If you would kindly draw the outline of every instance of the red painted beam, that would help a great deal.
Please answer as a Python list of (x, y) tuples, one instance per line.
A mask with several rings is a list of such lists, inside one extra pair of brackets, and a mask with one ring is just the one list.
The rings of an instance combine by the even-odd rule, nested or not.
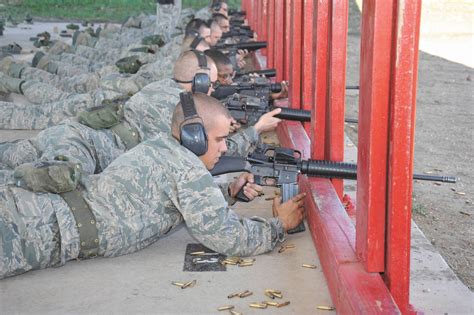
[(290, 68), (290, 59), (292, 58), (290, 50), (290, 45), (291, 37), (290, 33), (291, 25), (291, 7), (294, 0), (279, 0), (284, 2), (284, 19), (285, 23), (284, 28), (284, 39), (285, 37), (284, 44), (284, 71), (283, 80), (289, 80)]
[(413, 164), (415, 121), (419, 34), (421, 9), (421, 0), (400, 0), (393, 14), (396, 24), (392, 49), (390, 113), (389, 134), (389, 150), (387, 196), (387, 229), (386, 282), (394, 298), (403, 314), (410, 314), (409, 299), (410, 277), (411, 206), (413, 182)]
[[(315, 42), (313, 39), (316, 27), (315, 25), (314, 10), (315, 5), (313, 0), (304, 0), (303, 15), (303, 28), (302, 51), (302, 104), (301, 108), (307, 110), (313, 110), (314, 82), (314, 78), (316, 77), (314, 64), (315, 60), (313, 53), (315, 50)], [(309, 136), (311, 133), (311, 123), (304, 123), (305, 129)]]
[(268, 12), (267, 35), (267, 65), (265, 65), (269, 68), (275, 68), (274, 58), (275, 52), (275, 0), (268, 0)]
[[(268, 41), (268, 25), (269, 21), (268, 14), (268, 8), (270, 0), (263, 0), (262, 3), (262, 14), (261, 16), (262, 22), (260, 30), (260, 33), (258, 33), (258, 39), (264, 41)], [(262, 55), (266, 56), (267, 54), (267, 50), (266, 48), (261, 50), (262, 54)]]
[[(340, 201), (329, 179), (309, 178), (305, 176), (300, 176), (299, 183), (302, 191), (307, 192), (306, 207), (308, 225), (315, 244), (334, 304), (338, 313), (343, 314), (398, 314), (399, 311), (379, 273), (369, 273), (364, 270), (363, 265), (359, 262), (354, 250), (355, 228)], [(282, 146), (295, 148), (302, 151), (302, 158), (309, 158), (310, 141), (301, 123), (285, 121), (276, 129)]]
[(321, 0), (316, 2), (314, 7), (316, 32), (314, 39), (316, 41), (313, 55), (315, 59), (314, 66), (316, 70), (314, 80), (315, 85), (314, 92), (315, 90), (314, 98), (311, 125), (312, 158), (317, 159), (325, 159), (326, 137), (326, 106), (328, 95), (328, 51), (329, 5), (329, 0)]
[(254, 29), (259, 35), (261, 32), (262, 12), (261, 9), (262, 0), (256, 0), (254, 3), (254, 9), (256, 14), (255, 17), (255, 27)]
[[(328, 69), (329, 73), (328, 82), (329, 87), (326, 117), (327, 125), (325, 134), (326, 140), (325, 159), (333, 161), (344, 161), (344, 122), (345, 100), (346, 64), (347, 30), (348, 31), (348, 0), (332, 0), (329, 6), (330, 17), (329, 40), (329, 56)], [(333, 179), (332, 181), (341, 201), (343, 197), (343, 180), (339, 179)]]
[(358, 158), (357, 203), (356, 224), (357, 228), (356, 245), (357, 252), (367, 271), (372, 272), (383, 272), (385, 268), (385, 229), (387, 162), (388, 117), (388, 106), (390, 94), (390, 70), (393, 18), (392, 12), (394, 1), (390, 0), (384, 1), (368, 0), (363, 2), (361, 33), (361, 53), (359, 104)]
[(275, 25), (274, 23), (275, 30), (274, 43), (275, 41), (274, 50), (274, 67), (277, 71), (276, 80), (280, 81), (284, 80), (284, 42), (285, 38), (284, 34), (285, 26), (285, 6), (284, 8), (285, 2), (282, 0), (275, 0)]
[(303, 0), (293, 0), (291, 7), (290, 36), (289, 80), (290, 84), (289, 91), (289, 102), (291, 108), (301, 109), (301, 98), (302, 88), (301, 84), (302, 70), (302, 30), (303, 26), (302, 19)]

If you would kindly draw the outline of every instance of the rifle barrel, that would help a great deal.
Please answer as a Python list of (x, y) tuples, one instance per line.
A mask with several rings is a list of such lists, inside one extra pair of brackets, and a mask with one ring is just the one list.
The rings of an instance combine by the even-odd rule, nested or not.
[[(357, 179), (357, 164), (349, 163), (328, 161), (322, 160), (306, 160), (301, 162), (301, 172), (310, 176), (315, 176), (333, 178), (353, 179)], [(441, 176), (431, 175), (417, 174), (413, 174), (413, 179), (421, 180), (434, 181), (449, 183), (456, 183), (457, 178), (452, 176)]]
[(260, 75), (264, 75), (267, 77), (275, 77), (276, 75), (276, 69), (264, 69), (262, 70), (256, 70), (244, 72), (240, 72), (236, 73), (236, 76), (240, 76), (247, 75), (255, 73)]
[[(294, 109), (283, 107), (276, 107), (276, 105), (273, 109), (277, 108), (281, 108), (282, 109), (281, 113), (275, 116), (275, 117), (288, 120), (304, 122), (310, 122), (311, 120), (311, 111), (307, 110), (302, 110)], [(347, 118), (346, 117), (345, 122), (350, 123), (358, 123), (358, 120), (353, 118)]]
[(275, 117), (288, 120), (304, 122), (310, 122), (311, 120), (311, 111), (305, 110), (301, 110), (289, 108), (281, 107), (274, 107), (274, 109), (277, 108), (281, 108), (281, 112), (279, 114), (275, 115)]

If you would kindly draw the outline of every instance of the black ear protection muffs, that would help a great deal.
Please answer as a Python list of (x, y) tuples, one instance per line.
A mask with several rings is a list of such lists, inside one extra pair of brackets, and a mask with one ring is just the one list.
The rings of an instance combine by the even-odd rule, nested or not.
[(213, 1), (215, 2), (211, 5), (211, 9), (215, 11), (219, 11), (221, 9), (222, 5), (222, 1)]
[[(202, 93), (207, 94), (211, 85), (211, 81), (209, 73), (196, 73), (191, 81), (183, 81), (175, 79), (173, 80), (179, 83), (192, 83), (192, 92), (194, 93), (198, 92)], [(195, 50), (190, 50), (194, 53), (198, 60), (198, 65), (200, 69), (210, 71), (210, 69), (207, 64), (207, 60), (206, 56), (203, 52)]]
[(204, 40), (204, 38), (202, 38), (198, 33), (193, 40), (190, 45), (191, 48), (195, 50), (199, 44), (200, 42)]
[(201, 119), (198, 115), (196, 109), (194, 101), (191, 92), (181, 92), (180, 95), (180, 99), (183, 111), (184, 116), (184, 120), (180, 126), (180, 143), (185, 147), (196, 155), (200, 156), (204, 155), (207, 151), (208, 147), (207, 140), (207, 135)]

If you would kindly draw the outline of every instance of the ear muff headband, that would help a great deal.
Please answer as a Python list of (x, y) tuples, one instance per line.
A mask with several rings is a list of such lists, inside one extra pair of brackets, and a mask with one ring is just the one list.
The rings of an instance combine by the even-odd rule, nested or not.
[(211, 8), (216, 11), (219, 11), (220, 10), (222, 5), (222, 1), (215, 1), (212, 5), (212, 7)]
[(196, 155), (200, 156), (204, 155), (207, 151), (208, 147), (207, 142), (207, 135), (204, 127), (202, 123), (202, 119), (198, 116), (193, 98), (191, 93), (187, 92), (182, 92), (184, 93), (180, 93), (180, 99), (183, 110), (184, 120), (180, 127), (180, 143), (185, 147)]
[[(202, 93), (207, 94), (211, 85), (211, 82), (210, 77), (208, 73), (196, 73), (192, 81), (192, 89), (193, 93), (199, 92)], [(201, 70), (206, 70), (209, 72), (210, 70), (207, 64), (207, 58), (203, 52), (195, 50), (192, 50), (193, 54), (194, 53), (198, 60), (198, 65)]]
[[(198, 92), (202, 93), (207, 94), (211, 85), (210, 77), (208, 73), (196, 73), (191, 81), (187, 81), (179, 80), (175, 78), (173, 80), (179, 83), (192, 83), (192, 92), (194, 93)], [(198, 65), (201, 70), (206, 70), (210, 73), (210, 70), (207, 64), (207, 59), (206, 55), (202, 52), (195, 50), (191, 50), (195, 55), (198, 60)]]
[(204, 40), (200, 35), (196, 35), (196, 36), (191, 43), (190, 46), (193, 50), (196, 49), (199, 44), (202, 40)]

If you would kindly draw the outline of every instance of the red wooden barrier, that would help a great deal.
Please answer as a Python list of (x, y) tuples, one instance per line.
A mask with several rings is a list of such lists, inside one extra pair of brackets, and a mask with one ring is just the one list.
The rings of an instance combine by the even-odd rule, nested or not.
[(396, 23), (394, 27), (394, 37), (392, 49), (390, 113), (388, 150), (389, 154), (388, 168), (387, 199), (387, 221), (386, 280), (388, 286), (393, 296), (403, 313), (409, 313), (410, 263), (411, 207), (414, 141), (418, 58), (418, 51), (421, 8), (421, 0), (399, 1), (398, 7), (394, 7), (393, 14)]
[(289, 107), (301, 109), (301, 95), (302, 91), (301, 84), (301, 79), (303, 71), (301, 62), (302, 58), (302, 26), (303, 28), (302, 18), (303, 0), (293, 0), (291, 3), (290, 35), (289, 78), (290, 85), (289, 90)]
[(312, 158), (317, 159), (325, 159), (326, 137), (326, 104), (329, 86), (327, 81), (328, 75), (328, 34), (329, 12), (329, 5), (328, 0), (320, 0), (315, 3), (314, 9), (315, 29), (317, 30), (314, 37), (315, 43), (315, 49), (313, 53), (315, 72), (314, 82), (315, 84), (313, 102), (313, 109), (311, 123), (311, 142)]
[[(312, 139), (313, 159), (325, 159), (342, 162), (344, 150), (344, 119), (345, 77), (348, 4), (346, 0), (322, 0), (317, 2), (316, 9), (316, 60), (315, 64), (316, 69), (315, 90), (312, 125)], [(343, 180), (333, 180), (338, 195), (342, 200), (343, 192)]]
[[(306, 206), (308, 223), (326, 276), (333, 300), (339, 313), (375, 314), (382, 313), (409, 313), (409, 268), (412, 178), (418, 49), (421, 0), (365, 0), (362, 15), (361, 46), (359, 137), (357, 209), (355, 227), (339, 200), (342, 196), (342, 181), (300, 177), (300, 187), (309, 194)], [(268, 22), (259, 28), (266, 27), (269, 42), (268, 59), (277, 70), (277, 80), (283, 79), (287, 70), (292, 82), (290, 97), (293, 104), (299, 96), (307, 108), (306, 100), (313, 105), (310, 142), (301, 124), (296, 122), (283, 122), (277, 130), (281, 145), (301, 149), (304, 158), (343, 160), (343, 143), (346, 50), (348, 7), (347, 0), (268, 0)], [(384, 283), (378, 272), (384, 272)], [(262, 3), (260, 13), (265, 10)]]
[(368, 0), (363, 3), (361, 34), (361, 48), (359, 108), (359, 127), (357, 199), (357, 207), (356, 222), (357, 228), (356, 243), (357, 253), (364, 263), (367, 270), (371, 272), (383, 272), (385, 255), (385, 216), (386, 194), (386, 172), (388, 129), (388, 112), (390, 89), (390, 55), (392, 40), (392, 14), (393, 0), (382, 1)]
[(267, 67), (270, 68), (275, 68), (274, 57), (275, 51), (274, 46), (275, 48), (275, 16), (276, 18), (275, 9), (275, 0), (268, 0), (268, 12), (267, 35)]
[(275, 27), (274, 38), (275, 43), (274, 50), (274, 67), (277, 71), (276, 81), (282, 81), (284, 77), (284, 33), (285, 21), (284, 8), (285, 2), (282, 0), (275, 0), (275, 20), (274, 29)]
[[(258, 34), (258, 39), (262, 41), (267, 41), (268, 43), (268, 12), (269, 0), (263, 0), (262, 3), (262, 13), (261, 17), (262, 21), (259, 33)], [(267, 54), (267, 49), (262, 49), (262, 55), (266, 56)]]
[(283, 80), (289, 80), (290, 68), (290, 61), (292, 57), (291, 55), (290, 48), (291, 34), (290, 36), (291, 22), (291, 8), (293, 0), (279, 0), (284, 2), (284, 24), (285, 22), (284, 29), (284, 44), (283, 48), (284, 52), (284, 69)]
[[(315, 42), (313, 39), (315, 32), (315, 21), (313, 11), (315, 5), (313, 0), (304, 0), (303, 15), (302, 61), (302, 81), (301, 85), (302, 89), (302, 108), (306, 110), (311, 110), (313, 106), (314, 86), (315, 70), (313, 53), (315, 50)], [(307, 134), (311, 134), (311, 123), (304, 123)]]
[[(326, 142), (325, 159), (333, 161), (344, 161), (344, 122), (345, 100), (346, 64), (347, 31), (348, 29), (348, 0), (334, 0), (330, 2), (329, 10), (330, 20), (329, 38), (330, 44), (329, 51), (328, 78), (329, 90), (327, 108)], [(342, 201), (343, 195), (343, 180), (337, 179), (331, 180), (339, 197)]]

